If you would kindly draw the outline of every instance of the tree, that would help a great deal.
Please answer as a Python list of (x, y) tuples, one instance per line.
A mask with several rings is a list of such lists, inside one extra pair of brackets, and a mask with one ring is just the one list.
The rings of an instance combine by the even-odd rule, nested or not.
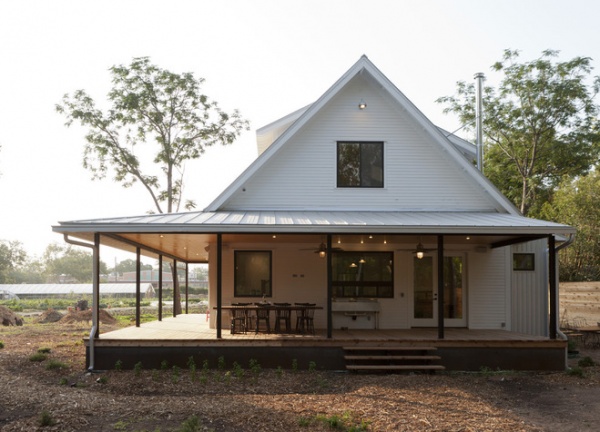
[[(196, 79), (192, 73), (177, 74), (152, 65), (148, 57), (134, 58), (129, 66), (114, 66), (110, 68), (113, 86), (107, 97), (112, 107), (105, 112), (96, 107), (94, 100), (83, 90), (77, 90), (71, 96), (66, 94), (55, 109), (66, 116), (66, 125), (70, 126), (75, 120), (88, 129), (83, 161), (85, 167), (91, 171), (95, 179), (105, 178), (111, 166), (114, 170), (114, 180), (128, 188), (138, 181), (149, 192), (158, 213), (178, 211), (184, 190), (184, 174), (186, 162), (199, 158), (208, 146), (232, 144), (243, 129), (248, 129), (248, 122), (242, 119), (238, 111), (228, 114), (201, 92), (202, 78)], [(188, 210), (196, 205), (191, 199), (184, 205)], [(153, 154), (151, 161), (144, 159), (143, 155)]]
[(25, 264), (27, 257), (27, 255), (22, 245), (19, 241), (10, 241), (0, 240), (0, 283), (16, 283), (15, 277), (15, 273), (21, 266)]
[[(201, 92), (202, 78), (196, 79), (192, 73), (176, 74), (151, 64), (148, 57), (134, 58), (129, 66), (114, 66), (110, 68), (113, 86), (107, 97), (112, 106), (106, 113), (97, 108), (93, 99), (84, 90), (78, 90), (71, 96), (65, 95), (61, 104), (56, 104), (56, 110), (66, 116), (66, 125), (70, 126), (75, 120), (88, 129), (84, 154), (84, 166), (92, 172), (94, 178), (104, 179), (111, 165), (115, 172), (114, 179), (127, 188), (139, 181), (150, 195), (158, 213), (178, 211), (184, 190), (184, 174), (186, 162), (199, 158), (208, 146), (232, 144), (243, 129), (248, 129), (248, 122), (242, 119), (238, 111), (228, 114)], [(176, 276), (176, 269), (172, 267), (174, 282), (174, 301), (176, 313), (181, 313), (180, 294)], [(186, 200), (185, 209), (196, 207), (193, 200)], [(143, 159), (142, 155), (154, 154), (151, 162)], [(151, 169), (158, 164), (158, 174)]]
[[(85, 283), (91, 283), (93, 271), (93, 257), (90, 252), (81, 250), (74, 248), (70, 245), (50, 244), (46, 249), (43, 256), (43, 260), (45, 267), (48, 281), (55, 283), (70, 283), (74, 282)], [(107, 274), (107, 267), (105, 263), (100, 261), (100, 273)]]
[[(530, 62), (518, 63), (519, 51), (505, 50), (503, 60), (491, 66), (493, 71), (504, 73), (498, 89), (486, 86), (483, 92), (484, 115), (483, 119), (485, 175), (525, 214), (538, 214), (543, 203), (548, 200), (563, 177), (575, 177), (586, 173), (597, 162), (600, 140), (600, 129), (598, 123), (599, 106), (593, 101), (600, 88), (600, 77), (592, 77), (591, 58), (577, 57), (565, 62), (552, 62), (559, 52), (550, 50), (544, 51), (540, 57)], [(462, 81), (457, 83), (457, 95), (439, 98), (436, 102), (446, 104), (445, 112), (457, 114), (462, 124), (468, 129), (472, 129), (475, 121), (475, 86)]]
[(554, 195), (551, 203), (545, 203), (542, 210), (542, 215), (547, 218), (577, 227), (577, 233), (574, 244), (560, 252), (560, 280), (567, 281), (595, 281), (600, 280), (600, 205), (600, 173), (597, 168), (589, 174), (576, 179), (565, 178), (560, 187)]

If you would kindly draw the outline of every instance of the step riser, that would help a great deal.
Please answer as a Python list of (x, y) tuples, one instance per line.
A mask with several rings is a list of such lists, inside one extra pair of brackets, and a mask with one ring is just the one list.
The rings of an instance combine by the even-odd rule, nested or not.
[(430, 363), (433, 361), (440, 361), (440, 356), (431, 355), (429, 351), (435, 351), (436, 347), (409, 347), (405, 346), (397, 347), (376, 347), (358, 346), (356, 347), (344, 347), (345, 352), (347, 353), (344, 357), (346, 361), (346, 369), (353, 371), (425, 371), (432, 372), (438, 370), (444, 370), (445, 366)]

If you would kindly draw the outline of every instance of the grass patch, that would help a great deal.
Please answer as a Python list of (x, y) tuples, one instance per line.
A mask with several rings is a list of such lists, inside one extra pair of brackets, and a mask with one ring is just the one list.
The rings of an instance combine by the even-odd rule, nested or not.
[(47, 347), (42, 347), (38, 349), (37, 352), (43, 354), (47, 354), (51, 353), (51, 348)]
[(32, 362), (42, 362), (46, 360), (47, 359), (47, 355), (44, 353), (39, 353), (39, 352), (30, 356), (29, 359)]
[(592, 367), (596, 365), (595, 361), (591, 358), (591, 357), (587, 356), (582, 358), (578, 361), (578, 366), (583, 368), (584, 367)]
[(58, 360), (52, 359), (51, 358), (46, 365), (46, 370), (55, 370), (68, 369), (69, 367), (68, 365)]
[(43, 410), (40, 415), (39, 420), (38, 422), (41, 427), (45, 427), (52, 426), (56, 423), (52, 416), (50, 412), (46, 410)]

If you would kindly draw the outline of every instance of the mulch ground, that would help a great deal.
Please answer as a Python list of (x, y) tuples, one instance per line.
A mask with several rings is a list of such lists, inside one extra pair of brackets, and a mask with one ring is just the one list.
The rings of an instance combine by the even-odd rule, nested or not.
[[(240, 431), (556, 431), (596, 431), (600, 420), (600, 367), (596, 365), (577, 369), (582, 374), (493, 372), (426, 375), (369, 375), (321, 371), (262, 370), (244, 365), (239, 369), (204, 370), (200, 363), (193, 370), (167, 367), (162, 370), (112, 371), (90, 374), (84, 370), (84, 347), (82, 340), (89, 332), (89, 325), (83, 320), (63, 320), (48, 324), (25, 323), (22, 327), (0, 327), (0, 340), (5, 345), (0, 350), (0, 431), (213, 431), (217, 432)], [(575, 367), (581, 358), (588, 356), (600, 364), (600, 353), (595, 350), (583, 352), (569, 362)], [(31, 357), (39, 351), (47, 353), (45, 359), (33, 362)], [(51, 425), (41, 426), (43, 417)]]

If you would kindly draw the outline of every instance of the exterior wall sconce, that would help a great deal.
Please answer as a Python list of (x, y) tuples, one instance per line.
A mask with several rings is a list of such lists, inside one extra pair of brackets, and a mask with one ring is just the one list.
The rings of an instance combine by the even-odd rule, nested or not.
[(360, 110), (364, 110), (367, 106), (367, 104), (364, 100), (364, 99), (361, 98), (360, 102), (359, 102), (358, 106)]

